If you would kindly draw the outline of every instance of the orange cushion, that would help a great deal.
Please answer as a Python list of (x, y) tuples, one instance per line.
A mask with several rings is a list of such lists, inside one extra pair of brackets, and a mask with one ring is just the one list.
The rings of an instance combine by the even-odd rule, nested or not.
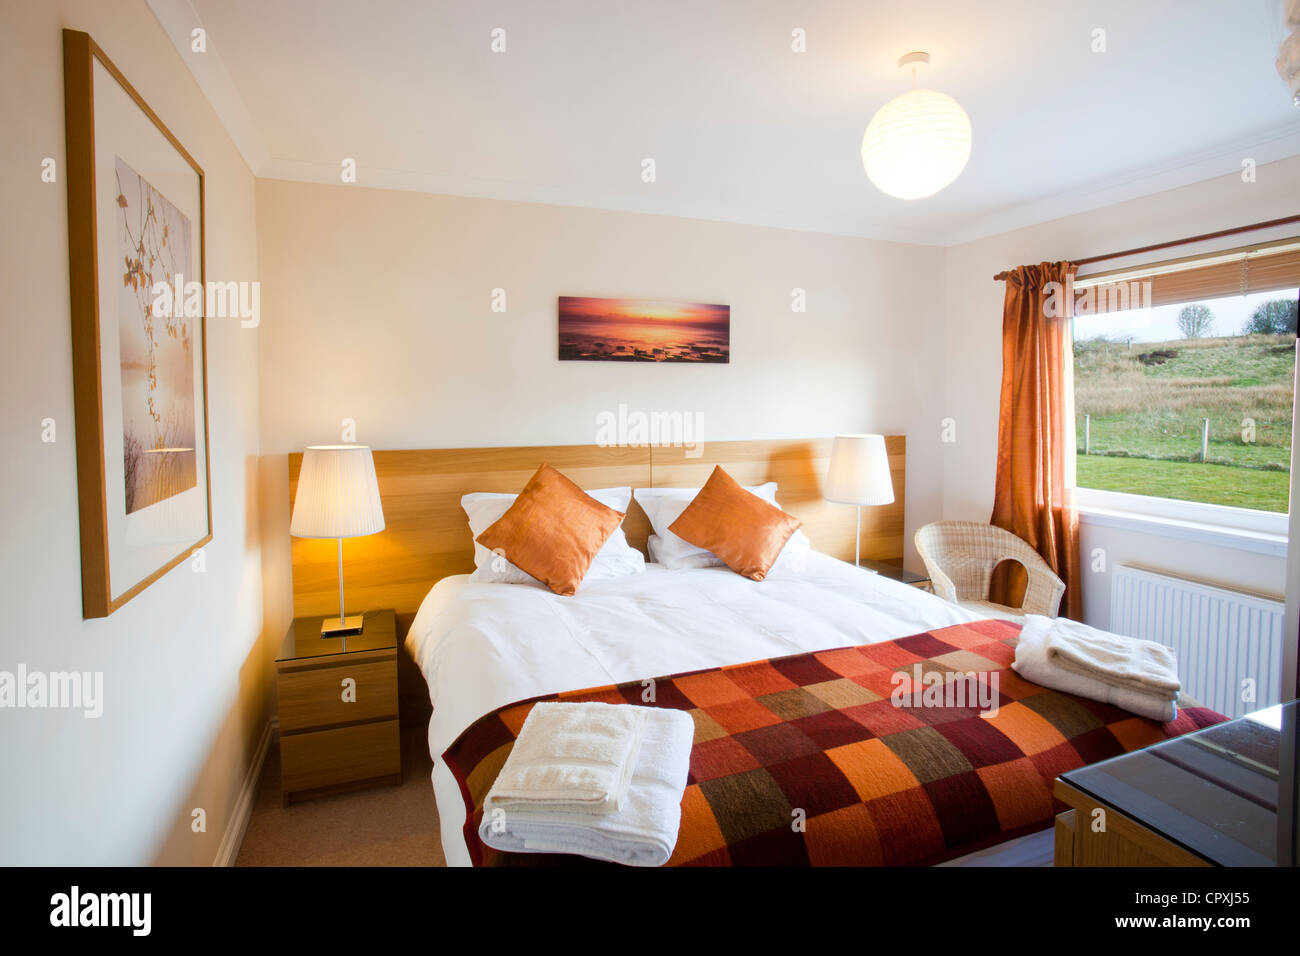
[(720, 467), (716, 466), (709, 479), (691, 503), (668, 529), (690, 543), (710, 551), (736, 572), (758, 581), (763, 580), (791, 535), (801, 526), (802, 522), (746, 490)]
[(499, 551), (506, 559), (525, 572), (541, 581), (557, 594), (573, 596), (597, 553), (625, 516), (584, 493), (575, 483), (545, 462), (532, 477), (507, 511), (475, 539), (491, 551)]

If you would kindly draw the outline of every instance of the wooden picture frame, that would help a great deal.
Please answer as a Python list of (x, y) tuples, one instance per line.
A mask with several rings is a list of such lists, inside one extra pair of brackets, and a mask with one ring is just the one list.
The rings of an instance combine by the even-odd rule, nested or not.
[(87, 33), (63, 30), (70, 292), (77, 470), (81, 547), (83, 617), (105, 618), (213, 538), (208, 425), (205, 293), (194, 315), (160, 307), (159, 284), (184, 281), (206, 291), (203, 170)]

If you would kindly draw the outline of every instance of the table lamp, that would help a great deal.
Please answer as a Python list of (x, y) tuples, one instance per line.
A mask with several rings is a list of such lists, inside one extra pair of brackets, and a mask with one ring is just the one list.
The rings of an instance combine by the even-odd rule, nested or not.
[(884, 436), (877, 434), (844, 434), (834, 438), (824, 498), (833, 502), (857, 505), (857, 534), (855, 540), (855, 566), (860, 564), (861, 507), (865, 505), (885, 505), (895, 501), (888, 455)]
[(339, 570), (339, 618), (326, 618), (321, 627), (321, 637), (360, 633), (363, 629), (363, 615), (346, 616), (344, 606), (342, 538), (368, 535), (384, 531), (385, 523), (371, 449), (363, 445), (323, 445), (306, 447), (303, 455), (291, 520), (290, 534), (297, 537), (337, 539)]

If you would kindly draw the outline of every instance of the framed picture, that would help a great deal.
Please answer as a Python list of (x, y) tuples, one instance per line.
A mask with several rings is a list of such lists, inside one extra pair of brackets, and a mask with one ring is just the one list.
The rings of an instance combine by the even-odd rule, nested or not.
[(559, 325), (559, 359), (566, 361), (597, 361), (729, 363), (730, 306), (660, 300), (560, 296), (558, 305)]
[(84, 618), (106, 617), (212, 538), (207, 418), (203, 170), (88, 34), (63, 31), (73, 369)]

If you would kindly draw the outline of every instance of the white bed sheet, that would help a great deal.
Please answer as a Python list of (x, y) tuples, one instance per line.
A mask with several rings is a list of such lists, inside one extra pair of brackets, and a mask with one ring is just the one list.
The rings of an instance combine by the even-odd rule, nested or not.
[(434, 710), (428, 731), (434, 765), (432, 776), (447, 865), (471, 864), (463, 837), (464, 805), (457, 783), (440, 755), (476, 719), (502, 706), (535, 696), (837, 647), (896, 639), (926, 630), (976, 620), (978, 616), (917, 589), (810, 550), (803, 562), (775, 569), (764, 582), (754, 582), (725, 568), (670, 571), (650, 563), (644, 573), (591, 582), (570, 598), (554, 595), (543, 586), (471, 582), (466, 574), (440, 580), (424, 599), (405, 642), (427, 681)]

